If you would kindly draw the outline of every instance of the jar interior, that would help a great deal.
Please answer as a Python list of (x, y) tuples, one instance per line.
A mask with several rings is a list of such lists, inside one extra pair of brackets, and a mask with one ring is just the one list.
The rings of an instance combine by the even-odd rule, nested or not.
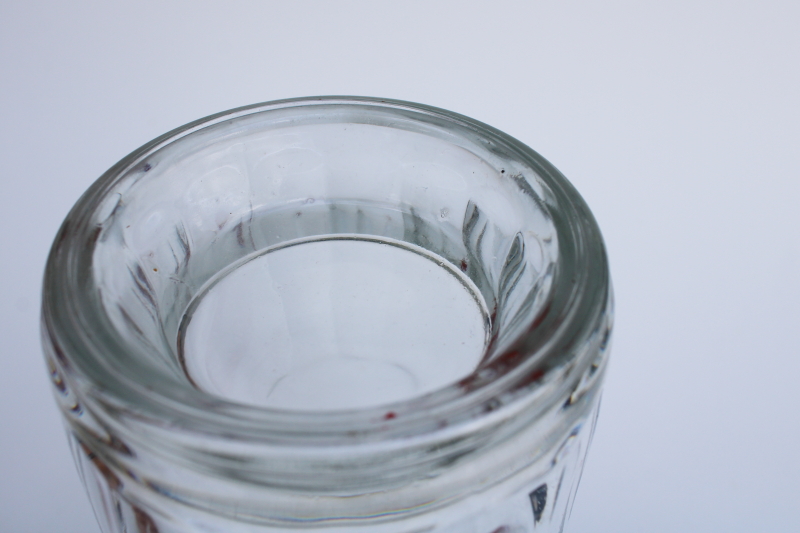
[[(546, 207), (549, 193), (533, 171), (508, 148), (464, 126), (417, 112), (366, 105), (327, 104), (289, 107), (245, 115), (195, 129), (152, 150), (115, 180), (92, 216), (100, 229), (92, 257), (92, 275), (102, 309), (116, 332), (155, 371), (172, 377), (177, 386), (193, 387), (224, 400), (274, 409), (314, 411), (357, 409), (408, 400), (458, 383), (499, 356), (531, 327), (548, 298), (558, 256), (556, 232)], [(109, 355), (124, 372), (126, 354)]]

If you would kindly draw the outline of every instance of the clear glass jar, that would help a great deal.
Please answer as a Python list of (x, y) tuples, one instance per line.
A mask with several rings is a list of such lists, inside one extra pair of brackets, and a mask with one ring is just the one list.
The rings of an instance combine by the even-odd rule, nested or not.
[(58, 232), (46, 268), (42, 311), (45, 354), (79, 468), (103, 532), (235, 532), (514, 533), (561, 530), (570, 509), (597, 414), (612, 319), (609, 273), (602, 237), (587, 206), (563, 176), (532, 149), (489, 126), (451, 112), (407, 102), (351, 97), (289, 99), (227, 111), (181, 127), (134, 151), (102, 176), (79, 200)]

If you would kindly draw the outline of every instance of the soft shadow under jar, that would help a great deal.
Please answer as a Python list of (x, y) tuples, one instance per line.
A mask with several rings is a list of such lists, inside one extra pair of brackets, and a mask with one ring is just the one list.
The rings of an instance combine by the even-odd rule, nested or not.
[(46, 268), (42, 311), (45, 354), (77, 463), (103, 531), (149, 533), (223, 532), (510, 533), (561, 531), (569, 513), (596, 418), (612, 320), (610, 282), (604, 246), (594, 218), (574, 188), (551, 164), (522, 143), (480, 122), (443, 110), (407, 102), (353, 97), (323, 97), (279, 101), (232, 110), (181, 127), (136, 150), (103, 175), (80, 199), (57, 234)]

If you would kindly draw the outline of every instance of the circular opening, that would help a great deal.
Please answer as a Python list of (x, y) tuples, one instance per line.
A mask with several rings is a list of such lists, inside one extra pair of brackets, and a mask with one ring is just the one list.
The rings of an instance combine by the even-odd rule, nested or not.
[(488, 339), (488, 314), (476, 287), (464, 274), (439, 257), (403, 243), (356, 236), (305, 240), (265, 250), (218, 274), (187, 308), (178, 352), (188, 376), (199, 389), (236, 402), (285, 410), (325, 411), (371, 407), (410, 399), (457, 382), (475, 370), (483, 355)]
[(577, 355), (575, 347), (596, 331), (608, 301), (608, 278), (602, 241), (589, 211), (565, 179), (535, 152), (488, 126), (449, 112), (405, 102), (334, 97), (283, 101), (234, 110), (180, 128), (130, 154), (96, 183), (74, 207), (55, 242), (46, 272), (44, 318), (51, 339), (80, 374), (156, 417), (180, 418), (186, 425), (227, 424), (230, 431), (323, 430), (338, 432), (377, 420), (469, 415), (515, 397), (510, 390), (533, 387)]

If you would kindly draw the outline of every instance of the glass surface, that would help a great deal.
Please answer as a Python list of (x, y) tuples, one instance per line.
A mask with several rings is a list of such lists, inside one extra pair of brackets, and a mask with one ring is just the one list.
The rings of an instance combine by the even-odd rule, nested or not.
[(104, 532), (256, 532), (319, 531), (505, 533), (561, 530), (570, 508), (597, 412), (611, 326), (611, 291), (603, 242), (590, 211), (565, 178), (534, 151), (488, 126), (450, 112), (406, 102), (347, 97), (284, 100), (221, 113), (177, 129), (135, 151), (102, 176), (78, 202), (57, 235), (46, 269), (43, 305), (44, 348), (79, 468)]
[(332, 238), (325, 236), (270, 249), (213, 278), (210, 288), (196, 297), (185, 316), (185, 334), (179, 344), (186, 372), (198, 388), (228, 399), (265, 407), (317, 411), (371, 407), (411, 398), (443, 388), (470, 374), (478, 366), (488, 338), (488, 314), (475, 287), (462, 271), (452, 268), (441, 258), (393, 241), (352, 236)]

